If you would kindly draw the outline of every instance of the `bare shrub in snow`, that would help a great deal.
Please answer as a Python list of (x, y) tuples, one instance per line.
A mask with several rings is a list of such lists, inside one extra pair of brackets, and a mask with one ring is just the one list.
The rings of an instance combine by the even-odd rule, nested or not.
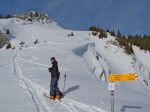
[(12, 46), (10, 42), (6, 45), (6, 49), (8, 49), (12, 48)]
[(39, 40), (37, 38), (34, 43), (34, 44), (38, 44), (39, 42)]
[(21, 41), (19, 45), (24, 45), (26, 43), (23, 41)]
[(75, 36), (73, 32), (72, 31), (69, 35), (68, 33), (68, 36)]

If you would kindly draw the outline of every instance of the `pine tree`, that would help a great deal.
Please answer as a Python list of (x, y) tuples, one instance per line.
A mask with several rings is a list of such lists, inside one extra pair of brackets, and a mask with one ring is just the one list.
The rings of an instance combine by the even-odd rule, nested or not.
[(111, 36), (116, 36), (115, 32), (113, 31), (115, 30), (111, 31), (110, 32)]
[(110, 33), (109, 29), (107, 29), (106, 32)]
[(129, 45), (129, 44), (125, 46), (125, 52), (129, 55), (134, 53), (133, 50), (132, 45)]
[(121, 38), (122, 36), (122, 35), (118, 29), (117, 36), (117, 38)]
[(7, 35), (11, 34), (10, 33), (9, 29), (7, 29), (6, 32)]
[(7, 18), (12, 18), (12, 16), (8, 14), (8, 15), (3, 18), (9, 19)]

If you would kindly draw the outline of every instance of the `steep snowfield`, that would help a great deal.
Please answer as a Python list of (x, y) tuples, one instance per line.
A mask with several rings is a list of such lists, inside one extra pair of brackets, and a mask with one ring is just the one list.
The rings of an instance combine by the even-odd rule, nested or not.
[[(117, 73), (136, 72), (140, 78), (137, 80), (132, 82), (116, 83), (115, 100), (115, 112), (149, 112), (150, 108), (150, 91), (149, 86), (146, 86), (143, 80), (145, 76), (145, 71), (148, 72), (149, 73), (150, 62), (148, 62), (150, 57), (150, 53), (145, 53), (135, 48), (135, 56), (129, 56), (124, 53), (123, 49), (111, 44), (111, 40), (114, 40), (115, 38), (109, 35), (107, 39), (99, 39), (90, 35), (89, 36), (90, 31), (73, 31), (75, 36), (70, 37), (66, 36), (72, 32), (59, 27), (56, 23), (42, 24), (34, 22), (35, 23), (29, 23), (20, 19), (16, 19), (0, 20), (1, 29), (9, 29), (10, 31), (11, 44), (17, 48), (14, 50), (5, 50), (5, 47), (0, 50), (0, 86), (1, 90), (0, 97), (0, 111), (3, 112), (50, 112), (110, 112), (110, 94), (108, 90), (107, 83), (107, 76), (111, 73)], [(61, 102), (57, 101), (51, 101), (47, 98), (43, 96), (43, 92), (49, 92), (50, 75), (48, 71), (48, 67), (51, 66), (49, 60), (51, 56), (55, 56), (58, 61), (61, 74), (59, 85), (61, 91), (65, 94), (65, 98)], [(19, 50), (21, 46), (18, 44), (22, 41), (26, 42), (24, 46), (21, 50)], [(65, 90), (64, 87), (64, 77), (65, 73), (67, 76)], [(36, 39), (39, 39), (39, 44), (33, 44)], [(144, 70), (138, 69), (142, 65)], [(147, 76), (147, 81), (149, 81)]]
[(146, 85), (150, 88), (150, 53), (149, 52), (145, 52), (145, 51), (138, 49), (140, 48), (134, 47), (132, 48), (134, 48), (135, 56), (134, 60), (135, 64), (135, 70), (137, 74), (140, 74), (141, 79), (145, 84)]

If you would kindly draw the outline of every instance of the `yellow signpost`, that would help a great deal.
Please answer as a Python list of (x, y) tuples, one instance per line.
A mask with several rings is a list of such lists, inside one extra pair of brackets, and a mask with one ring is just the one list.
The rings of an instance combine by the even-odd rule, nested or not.
[(134, 73), (129, 73), (127, 74), (110, 74), (108, 77), (108, 81), (111, 82), (118, 82), (127, 81), (131, 81), (136, 80), (138, 76)]
[(111, 99), (111, 112), (114, 112), (114, 97), (115, 83), (116, 82), (131, 81), (136, 80), (138, 76), (134, 73), (129, 73), (125, 74), (111, 74), (108, 76), (108, 80), (109, 84), (108, 82), (108, 87), (110, 91)]

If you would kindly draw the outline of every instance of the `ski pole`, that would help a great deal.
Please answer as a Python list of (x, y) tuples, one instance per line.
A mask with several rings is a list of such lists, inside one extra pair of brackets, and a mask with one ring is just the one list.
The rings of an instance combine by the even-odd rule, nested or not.
[(64, 94), (65, 87), (66, 79), (66, 74), (65, 72), (64, 78), (64, 82), (63, 93)]

